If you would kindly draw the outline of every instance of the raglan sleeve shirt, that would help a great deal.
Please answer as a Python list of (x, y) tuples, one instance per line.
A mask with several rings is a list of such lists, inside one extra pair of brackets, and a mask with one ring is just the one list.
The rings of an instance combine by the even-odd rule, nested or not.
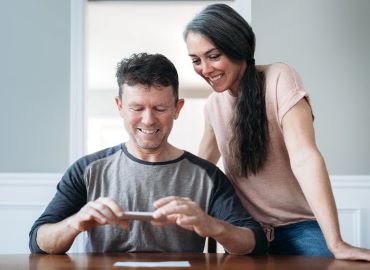
[[(191, 162), (198, 165), (196, 167), (192, 166), (188, 168), (193, 168), (194, 172), (190, 179), (199, 176), (196, 172), (201, 167), (207, 171), (208, 178), (213, 183), (206, 210), (208, 214), (218, 219), (223, 220), (236, 226), (246, 227), (252, 230), (255, 236), (256, 244), (253, 254), (258, 254), (265, 253), (267, 249), (267, 244), (265, 236), (261, 227), (246, 211), (241, 204), (226, 176), (215, 166), (208, 162), (188, 153), (185, 155)], [(36, 240), (38, 228), (44, 224), (59, 222), (79, 211), (87, 202), (88, 198), (87, 190), (88, 180), (84, 178), (90, 178), (85, 175), (90, 167), (89, 164), (99, 158), (99, 154), (92, 157), (87, 156), (79, 160), (69, 168), (58, 184), (56, 194), (43, 213), (35, 222), (30, 231), (29, 246), (32, 253), (45, 253), (38, 246)], [(208, 191), (203, 189), (194, 191), (202, 198), (206, 198)], [(196, 187), (189, 187), (188, 183), (183, 182), (184, 188), (191, 190)], [(203, 180), (196, 178), (195, 184), (199, 181), (206, 181), (206, 178)], [(199, 197), (191, 192), (191, 196)]]
[(248, 228), (252, 231), (255, 237), (255, 249), (250, 253), (254, 255), (258, 254), (262, 254), (266, 253), (267, 249), (267, 240), (264, 232), (262, 228), (259, 223), (254, 220), (250, 214), (246, 212), (239, 199), (235, 192), (233, 187), (223, 172), (217, 169), (214, 176), (214, 185), (210, 201), (209, 215), (210, 215), (220, 220), (223, 220), (235, 226)]
[(86, 203), (86, 188), (83, 176), (86, 160), (80, 159), (69, 168), (60, 181), (57, 186), (57, 191), (53, 198), (41, 216), (34, 223), (29, 234), (29, 248), (32, 253), (45, 253), (37, 244), (36, 238), (38, 229), (41, 225), (49, 223), (57, 223), (78, 212)]

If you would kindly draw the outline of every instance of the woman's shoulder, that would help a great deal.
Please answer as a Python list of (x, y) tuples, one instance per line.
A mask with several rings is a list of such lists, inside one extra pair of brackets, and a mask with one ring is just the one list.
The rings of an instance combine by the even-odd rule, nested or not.
[(296, 71), (292, 66), (286, 63), (282, 62), (277, 62), (275, 63), (263, 65), (257, 65), (257, 70), (262, 72), (266, 75), (264, 76), (279, 76), (282, 74), (292, 75), (296, 75), (297, 72)]
[(271, 64), (257, 66), (257, 70), (258, 70), (264, 73), (265, 82), (269, 83), (270, 82), (274, 84), (275, 85), (276, 83), (284, 86), (289, 85), (293, 86), (300, 87), (302, 86), (302, 82), (300, 76), (296, 70), (290, 65), (286, 63), (280, 62), (279, 62)]
[(217, 92), (211, 92), (207, 99), (206, 103), (211, 104), (228, 102), (232, 103), (235, 99), (236, 98), (232, 96), (229, 92), (230, 91), (225, 91), (221, 93)]

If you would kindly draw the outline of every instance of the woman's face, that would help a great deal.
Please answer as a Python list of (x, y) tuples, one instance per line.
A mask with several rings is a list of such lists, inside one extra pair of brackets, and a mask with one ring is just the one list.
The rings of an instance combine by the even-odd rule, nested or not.
[(238, 88), (242, 77), (245, 71), (246, 67), (245, 61), (239, 61), (241, 62), (234, 61), (229, 58), (213, 44), (210, 40), (200, 33), (194, 32), (189, 32), (186, 39), (188, 53), (191, 58), (195, 72), (199, 74), (216, 92), (222, 92), (229, 90), (233, 96), (238, 96)]

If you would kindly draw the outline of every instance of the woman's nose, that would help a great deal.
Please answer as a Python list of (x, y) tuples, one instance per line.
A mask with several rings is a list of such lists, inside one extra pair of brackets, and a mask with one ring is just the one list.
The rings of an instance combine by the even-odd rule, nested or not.
[(210, 74), (212, 71), (213, 73), (213, 69), (212, 65), (206, 62), (203, 62), (202, 65), (202, 74), (206, 76)]

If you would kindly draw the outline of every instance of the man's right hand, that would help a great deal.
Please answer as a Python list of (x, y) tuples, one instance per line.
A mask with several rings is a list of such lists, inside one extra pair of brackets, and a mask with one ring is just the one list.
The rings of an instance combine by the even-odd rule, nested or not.
[(113, 200), (109, 198), (105, 197), (101, 197), (96, 200), (88, 202), (85, 206), (81, 208), (79, 212), (69, 218), (68, 219), (67, 224), (71, 227), (80, 232), (82, 232), (96, 226), (108, 224), (121, 227), (128, 230), (129, 226), (127, 220), (123, 220), (124, 210)]
[(109, 198), (101, 197), (94, 201), (90, 201), (75, 214), (59, 222), (51, 224), (45, 224), (40, 226), (37, 233), (37, 237), (36, 241), (40, 249), (49, 254), (58, 254), (66, 252), (71, 246), (74, 240), (80, 232), (82, 232), (96, 226), (108, 224), (122, 227), (123, 228), (128, 229), (129, 225), (127, 221), (122, 219), (124, 211), (116, 202)]

